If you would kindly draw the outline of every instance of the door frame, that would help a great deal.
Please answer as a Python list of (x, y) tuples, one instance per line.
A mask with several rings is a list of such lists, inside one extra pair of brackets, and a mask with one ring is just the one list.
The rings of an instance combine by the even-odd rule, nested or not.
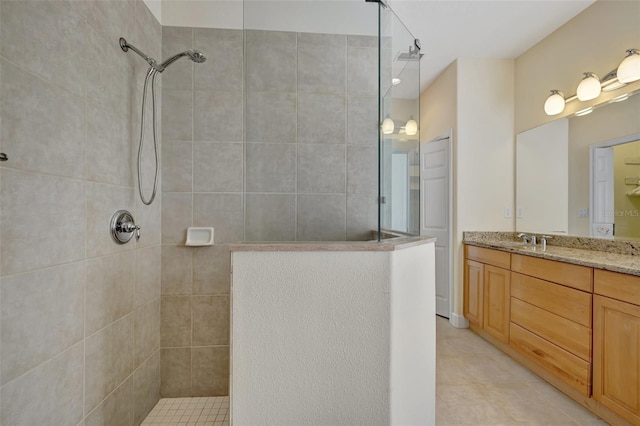
[[(453, 128), (450, 129), (436, 137), (426, 141), (421, 141), (419, 154), (420, 162), (419, 171), (422, 167), (422, 146), (430, 143), (444, 140), (448, 140), (448, 201), (448, 231), (447, 235), (448, 241), (448, 268), (449, 308), (449, 321), (456, 327), (454, 316), (458, 317), (461, 315), (454, 312), (454, 292), (453, 277), (454, 267), (453, 256), (454, 252), (453, 247), (453, 229), (454, 225), (453, 220), (453, 190), (454, 186), (453, 177), (453, 156), (454, 152), (453, 147)], [(423, 195), (422, 188), (420, 188), (420, 225), (419, 230), (421, 231), (422, 227), (423, 203)]]
[(593, 237), (592, 231), (594, 222), (593, 219), (594, 205), (593, 192), (594, 188), (593, 169), (595, 162), (595, 148), (606, 148), (640, 140), (640, 133), (634, 133), (626, 136), (610, 140), (589, 145), (589, 236)]

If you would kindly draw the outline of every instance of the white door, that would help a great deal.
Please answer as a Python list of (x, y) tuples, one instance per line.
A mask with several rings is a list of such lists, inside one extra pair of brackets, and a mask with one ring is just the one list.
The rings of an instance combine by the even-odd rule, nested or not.
[(599, 238), (613, 238), (614, 234), (614, 215), (613, 150), (612, 146), (604, 148), (594, 148), (593, 152), (592, 171), (592, 213), (591, 236)]
[(451, 256), (450, 251), (451, 247), (450, 190), (450, 137), (445, 137), (421, 144), (420, 165), (421, 223), (420, 230), (421, 235), (436, 237), (435, 250), (436, 272), (436, 314), (449, 318), (450, 314), (451, 288)]

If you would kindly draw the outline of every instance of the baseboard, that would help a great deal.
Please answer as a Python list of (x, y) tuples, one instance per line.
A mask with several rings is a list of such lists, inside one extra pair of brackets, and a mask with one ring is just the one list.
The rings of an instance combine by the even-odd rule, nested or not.
[(469, 321), (462, 315), (452, 312), (449, 319), (450, 324), (456, 328), (469, 328)]

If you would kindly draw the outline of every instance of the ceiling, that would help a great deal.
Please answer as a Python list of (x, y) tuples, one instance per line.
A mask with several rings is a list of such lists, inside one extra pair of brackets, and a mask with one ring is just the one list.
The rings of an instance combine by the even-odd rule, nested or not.
[(472, 0), (463, 1), (447, 0), (390, 0), (389, 4), (395, 13), (416, 38), (421, 40), (423, 57), (420, 68), (421, 91), (425, 89), (447, 66), (459, 57), (491, 58), (516, 58), (592, 4), (596, 0), (508, 0), (494, 1)]

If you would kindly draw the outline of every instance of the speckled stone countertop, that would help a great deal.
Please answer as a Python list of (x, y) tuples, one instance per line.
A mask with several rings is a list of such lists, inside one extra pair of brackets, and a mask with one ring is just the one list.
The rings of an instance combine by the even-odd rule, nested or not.
[[(515, 233), (465, 232), (463, 243), (470, 245), (494, 249), (524, 255), (570, 263), (596, 268), (640, 276), (640, 256), (633, 254), (622, 254), (614, 252), (598, 250), (593, 249), (594, 244), (585, 244), (585, 248), (581, 248), (551, 245), (553, 240), (549, 240), (546, 251), (542, 251), (540, 244), (535, 248), (517, 245), (521, 240), (515, 238)], [(632, 246), (634, 250), (639, 246), (638, 242), (619, 242), (623, 244), (627, 244)], [(575, 238), (582, 240), (595, 240), (590, 238)], [(574, 238), (572, 237), (560, 237), (564, 238)]]
[(365, 241), (359, 242), (349, 241), (327, 242), (251, 242), (232, 244), (229, 247), (230, 251), (393, 251), (400, 250), (416, 246), (435, 242), (437, 238), (427, 237), (397, 237), (385, 239), (380, 242), (376, 241)]

